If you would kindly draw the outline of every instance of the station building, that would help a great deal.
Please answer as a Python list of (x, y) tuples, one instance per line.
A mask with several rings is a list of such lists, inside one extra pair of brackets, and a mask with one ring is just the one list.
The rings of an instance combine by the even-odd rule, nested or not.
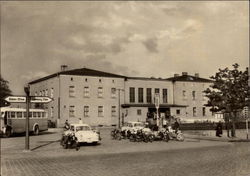
[(159, 98), (159, 115), (163, 118), (171, 115), (181, 119), (183, 121), (206, 120), (214, 118), (208, 108), (203, 105), (208, 101), (202, 92), (213, 82), (208, 79), (200, 78), (198, 74), (191, 76), (184, 72), (180, 75), (175, 74), (174, 77), (165, 79), (159, 78), (129, 77), (121, 75), (99, 71), (87, 68), (83, 68), (71, 70), (67, 70), (67, 67), (62, 67), (61, 71), (56, 73), (30, 82), (30, 91), (32, 96), (46, 96), (51, 97), (53, 101), (44, 105), (48, 112), (49, 120), (55, 122), (59, 127), (63, 125), (66, 119), (71, 123), (77, 123), (80, 117), (83, 122), (92, 125), (101, 125), (108, 126), (117, 124), (128, 121), (146, 121), (146, 118), (152, 118), (156, 115), (155, 98), (157, 94)]

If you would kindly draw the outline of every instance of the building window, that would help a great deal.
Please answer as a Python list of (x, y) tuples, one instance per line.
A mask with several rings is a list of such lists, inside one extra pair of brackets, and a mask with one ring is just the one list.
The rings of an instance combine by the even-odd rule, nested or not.
[(196, 92), (194, 91), (192, 91), (192, 99), (195, 100), (196, 98)]
[(90, 96), (89, 93), (89, 87), (87, 86), (85, 87), (84, 88), (84, 97), (89, 97)]
[(139, 103), (143, 103), (143, 88), (138, 88), (138, 101)]
[(184, 99), (188, 98), (186, 96), (186, 91), (184, 89), (182, 92), (183, 99)]
[(202, 107), (202, 112), (203, 116), (206, 116), (206, 108), (204, 107)]
[(111, 109), (111, 115), (112, 117), (116, 117), (117, 113), (116, 115), (116, 106), (112, 106)]
[(133, 103), (135, 102), (135, 88), (134, 87), (130, 87), (130, 102)]
[(113, 81), (112, 79), (112, 83), (115, 83), (114, 79)]
[(155, 94), (159, 94), (160, 93), (160, 89), (159, 88), (155, 88)]
[(75, 106), (69, 106), (69, 117), (75, 117)]
[(83, 113), (84, 117), (89, 117), (89, 106), (84, 106), (84, 115)]
[(142, 113), (141, 109), (137, 109), (137, 115), (139, 115), (139, 117)]
[(152, 103), (152, 89), (151, 88), (147, 88), (147, 103)]
[(71, 81), (73, 81), (73, 77), (71, 77)]
[(69, 97), (75, 97), (75, 87), (73, 86), (69, 86)]
[(50, 95), (51, 98), (55, 97), (54, 96), (54, 88), (51, 88)]
[(98, 98), (102, 98), (103, 96), (103, 87), (98, 87)]
[(45, 92), (45, 96), (48, 96), (48, 89), (46, 89)]
[(98, 106), (98, 117), (103, 117), (104, 116), (103, 107), (104, 106)]
[(163, 89), (163, 103), (167, 103), (168, 101), (168, 90), (167, 89)]
[(103, 82), (101, 81), (103, 80), (99, 79), (99, 83)]
[(54, 114), (54, 107), (51, 107), (50, 110), (50, 117), (53, 118)]
[(177, 109), (176, 112), (177, 115), (180, 115), (180, 109)]
[(39, 96), (42, 96), (42, 91), (40, 91)]
[(85, 82), (88, 82), (88, 80), (89, 79), (85, 78)]
[(196, 113), (196, 107), (193, 107), (193, 117), (196, 117), (197, 113), (196, 115), (197, 111)]
[(111, 88), (111, 97), (114, 98), (116, 97), (116, 88)]

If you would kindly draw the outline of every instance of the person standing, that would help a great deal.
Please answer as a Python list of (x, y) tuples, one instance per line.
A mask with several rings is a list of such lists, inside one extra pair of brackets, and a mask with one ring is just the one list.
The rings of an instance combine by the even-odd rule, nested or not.
[(220, 120), (216, 127), (216, 135), (217, 137), (221, 137), (223, 133), (222, 130), (222, 124)]

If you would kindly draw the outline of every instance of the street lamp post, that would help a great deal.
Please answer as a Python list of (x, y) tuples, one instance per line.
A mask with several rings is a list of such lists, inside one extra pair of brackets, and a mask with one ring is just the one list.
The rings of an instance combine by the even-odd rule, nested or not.
[(25, 145), (25, 150), (27, 150), (28, 152), (29, 148), (29, 110), (30, 106), (29, 108), (30, 104), (30, 88), (31, 87), (28, 86), (24, 87), (24, 90), (26, 94), (26, 130)]

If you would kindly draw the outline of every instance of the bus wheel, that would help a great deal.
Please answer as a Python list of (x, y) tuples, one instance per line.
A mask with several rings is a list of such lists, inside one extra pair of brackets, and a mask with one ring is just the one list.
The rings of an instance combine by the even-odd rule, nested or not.
[(37, 124), (34, 129), (34, 135), (39, 135), (39, 128)]
[(11, 136), (11, 128), (7, 128), (4, 136), (7, 138)]

